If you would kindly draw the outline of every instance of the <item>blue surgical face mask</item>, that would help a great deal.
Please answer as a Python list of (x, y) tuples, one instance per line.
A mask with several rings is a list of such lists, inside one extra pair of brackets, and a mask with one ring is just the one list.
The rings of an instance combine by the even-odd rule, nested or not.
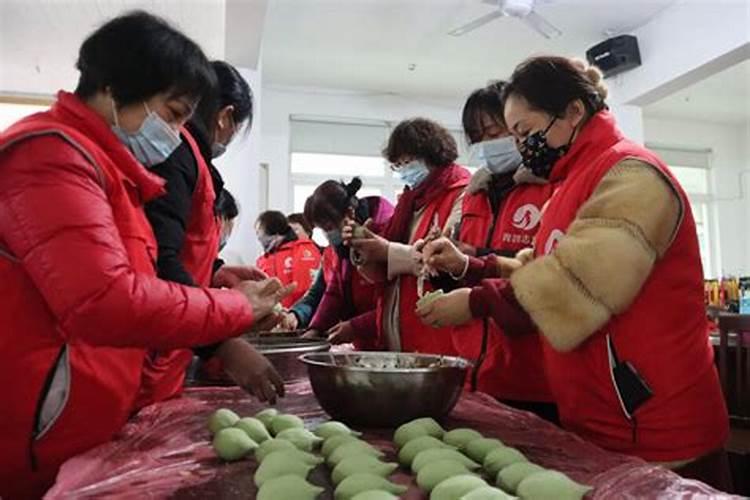
[(138, 161), (147, 167), (159, 164), (165, 161), (181, 143), (181, 138), (158, 114), (150, 110), (148, 105), (144, 103), (147, 115), (137, 132), (133, 133), (127, 132), (119, 126), (117, 111), (113, 100), (112, 102), (114, 119), (115, 123), (112, 127), (113, 132), (125, 146), (129, 148)]
[(500, 174), (513, 172), (522, 164), (522, 157), (516, 146), (514, 138), (511, 136), (488, 140), (477, 144), (478, 152), (479, 156), (486, 166), (488, 170), (494, 174)]
[(398, 169), (395, 173), (400, 180), (410, 188), (415, 188), (425, 180), (429, 174), (429, 170), (423, 162), (419, 160), (413, 160)]
[(330, 244), (335, 247), (340, 247), (343, 243), (342, 235), (340, 229), (334, 229), (326, 232), (326, 236)]

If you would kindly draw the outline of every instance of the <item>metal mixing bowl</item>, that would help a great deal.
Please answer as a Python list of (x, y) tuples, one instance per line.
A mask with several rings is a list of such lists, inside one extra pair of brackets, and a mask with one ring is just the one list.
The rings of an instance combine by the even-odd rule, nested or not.
[(419, 417), (443, 418), (452, 410), (459, 398), (471, 363), (463, 358), (432, 355), (388, 352), (358, 352), (354, 353), (311, 353), (300, 356), (300, 360), (307, 365), (309, 377), (315, 395), (323, 409), (334, 418), (352, 425), (367, 427), (394, 427)]
[(301, 354), (330, 351), (330, 344), (324, 339), (307, 339), (277, 335), (265, 335), (249, 338), (250, 342), (263, 354), (267, 357), (277, 370), (285, 382), (306, 378), (305, 367), (298, 359)]

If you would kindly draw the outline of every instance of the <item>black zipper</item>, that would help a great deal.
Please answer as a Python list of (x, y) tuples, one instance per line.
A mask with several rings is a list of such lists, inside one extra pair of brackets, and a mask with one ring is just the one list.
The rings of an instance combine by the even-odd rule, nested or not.
[(62, 345), (52, 365), (47, 374), (39, 397), (37, 401), (29, 444), (29, 457), (32, 470), (37, 472), (38, 468), (38, 461), (34, 449), (34, 445), (37, 438), (41, 432), (40, 423), (42, 409), (47, 395), (53, 382), (55, 373), (67, 346)]

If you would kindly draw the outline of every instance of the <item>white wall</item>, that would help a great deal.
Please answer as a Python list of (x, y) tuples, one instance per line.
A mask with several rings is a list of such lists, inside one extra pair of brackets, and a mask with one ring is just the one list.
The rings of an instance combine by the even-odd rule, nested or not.
[[(743, 176), (744, 191), (740, 187), (740, 172), (750, 167), (750, 128), (744, 125), (717, 124), (684, 120), (674, 120), (646, 117), (644, 121), (645, 141), (649, 142), (678, 147), (693, 148), (708, 148), (712, 150), (711, 161), (711, 178), (713, 183), (715, 215), (714, 221), (718, 223), (718, 242), (721, 271), (723, 275), (750, 275), (750, 205), (748, 175)], [(718, 243), (712, 240), (712, 247), (715, 251)], [(744, 192), (744, 197), (740, 198), (740, 192)]]
[(260, 155), (263, 122), (262, 117), (262, 100), (261, 71), (238, 67), (241, 74), (248, 82), (254, 94), (254, 117), (252, 127), (249, 134), (241, 136), (231, 143), (226, 153), (214, 162), (225, 180), (225, 186), (236, 198), (240, 207), (239, 223), (235, 223), (233, 232), (221, 256), (229, 263), (253, 263), (258, 251), (258, 245), (254, 230), (254, 223), (259, 213), (258, 192)]

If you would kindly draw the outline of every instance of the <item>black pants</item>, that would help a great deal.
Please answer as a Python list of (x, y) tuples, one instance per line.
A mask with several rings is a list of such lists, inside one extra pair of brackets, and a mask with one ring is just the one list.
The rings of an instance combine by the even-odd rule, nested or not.
[(559, 426), (559, 416), (557, 406), (555, 403), (544, 402), (522, 401), (514, 400), (499, 399), (500, 402), (508, 406), (533, 413), (545, 420)]

